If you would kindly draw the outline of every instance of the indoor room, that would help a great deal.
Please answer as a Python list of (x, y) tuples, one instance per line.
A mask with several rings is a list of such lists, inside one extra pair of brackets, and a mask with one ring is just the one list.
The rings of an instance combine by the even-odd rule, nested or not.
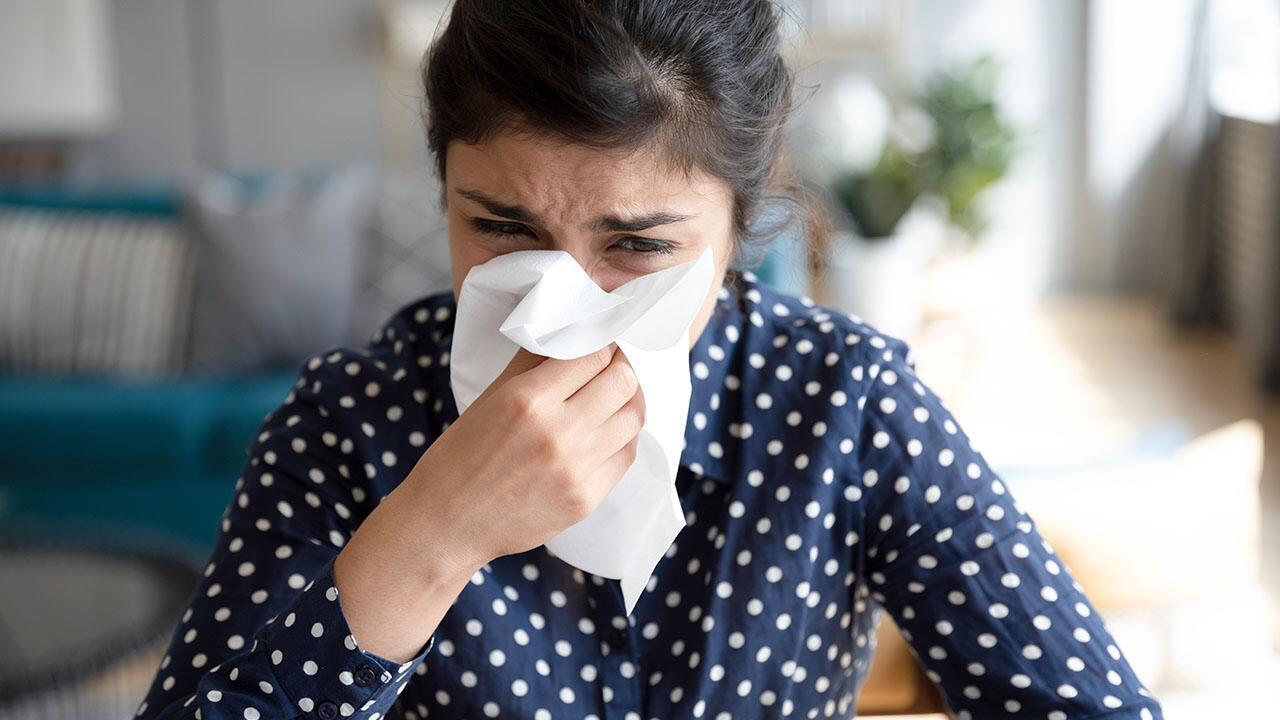
[(1266, 0), (5, 0), (0, 3), (0, 646), (0, 720), (59, 718), (775, 718), (1259, 718), (1276, 704), (1280, 658), (1280, 1)]

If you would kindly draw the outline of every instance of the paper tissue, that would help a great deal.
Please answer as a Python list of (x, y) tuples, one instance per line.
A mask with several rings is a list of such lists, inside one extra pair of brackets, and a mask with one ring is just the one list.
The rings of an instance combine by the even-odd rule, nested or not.
[(463, 281), (457, 305), (450, 360), (452, 390), (460, 414), (497, 378), (521, 345), (532, 353), (558, 359), (578, 358), (615, 342), (633, 367), (645, 399), (645, 414), (635, 461), (597, 510), (545, 543), (551, 553), (585, 572), (620, 580), (627, 613), (631, 613), (656, 565), (686, 522), (674, 484), (682, 448), (691, 390), (688, 331), (712, 287), (715, 260), (709, 247), (697, 259), (637, 278), (609, 292), (600, 289), (568, 252), (536, 250), (507, 253), (472, 268)]

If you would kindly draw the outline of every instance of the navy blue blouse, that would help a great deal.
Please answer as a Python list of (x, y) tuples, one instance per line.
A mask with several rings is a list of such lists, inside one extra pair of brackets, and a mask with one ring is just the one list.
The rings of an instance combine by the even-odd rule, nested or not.
[(334, 558), (376, 503), (400, 483), (424, 450), (458, 416), (449, 385), (449, 351), (455, 301), (450, 291), (427, 296), (398, 310), (362, 349), (339, 348), (309, 359), (282, 405), (264, 420), (224, 515), (215, 548), (137, 716), (156, 719), (361, 718), (692, 718), (853, 717), (883, 610), (890, 612), (955, 718), (1021, 717), (1054, 720), (1160, 718), (1162, 711), (1117, 646), (1097, 610), (935, 393), (917, 376), (909, 345), (860, 319), (769, 288), (747, 273), (721, 287), (714, 314), (690, 353), (693, 392), (682, 463), (676, 482), (688, 523), (659, 564), (632, 615), (626, 616), (618, 582), (578, 571), (541, 548), (494, 560), (477, 572), (416, 658), (401, 665), (362, 648), (345, 620), (332, 574)]

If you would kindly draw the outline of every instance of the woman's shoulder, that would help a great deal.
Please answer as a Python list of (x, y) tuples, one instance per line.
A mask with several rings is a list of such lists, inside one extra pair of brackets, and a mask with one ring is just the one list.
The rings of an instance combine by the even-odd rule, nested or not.
[(400, 306), (384, 319), (364, 343), (349, 343), (330, 346), (307, 359), (301, 367), (296, 388), (326, 395), (356, 391), (370, 398), (380, 396), (383, 390), (410, 385), (403, 381), (413, 379), (423, 389), (429, 377), (447, 366), (455, 306), (452, 290), (445, 290), (424, 295)]
[[(297, 380), (280, 405), (267, 415), (249, 449), (250, 456), (262, 455), (270, 463), (294, 456), (303, 465), (325, 464), (338, 469), (345, 478), (351, 468), (365, 467), (365, 476), (391, 477), (406, 469), (406, 460), (415, 456), (443, 428), (447, 413), (453, 409), (447, 374), (449, 338), (452, 331), (453, 299), (451, 290), (425, 295), (396, 309), (362, 345), (335, 345), (306, 359), (300, 366)], [(312, 467), (300, 468), (302, 475), (310, 474)]]
[(744, 273), (738, 296), (743, 321), (740, 332), (748, 369), (771, 371), (774, 380), (800, 380), (792, 385), (793, 390), (811, 396), (824, 395), (838, 406), (848, 400), (859, 408), (882, 371), (890, 370), (889, 383), (905, 374), (914, 379), (916, 366), (913, 347), (907, 339), (889, 332), (856, 314), (816, 301), (808, 295), (787, 292), (758, 281), (751, 273)]
[(831, 475), (853, 476), (859, 453), (854, 450), (867, 442), (875, 420), (865, 406), (876, 406), (885, 393), (914, 393), (917, 388), (910, 346), (904, 339), (885, 332), (856, 315), (815, 301), (811, 298), (774, 289), (744, 272), (737, 281), (727, 283), (708, 327), (693, 350), (694, 389), (691, 401), (693, 423), (687, 433), (687, 463), (711, 474), (773, 468), (777, 477), (807, 477), (830, 485)]
[(359, 364), (368, 365), (382, 373), (410, 372), (413, 365), (423, 369), (447, 366), (456, 305), (452, 290), (441, 290), (424, 295), (400, 306), (383, 321), (363, 345), (333, 348), (328, 354), (338, 353)]

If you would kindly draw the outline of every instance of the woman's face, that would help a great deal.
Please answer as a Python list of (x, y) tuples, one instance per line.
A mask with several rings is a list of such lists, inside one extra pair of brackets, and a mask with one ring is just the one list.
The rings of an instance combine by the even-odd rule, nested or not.
[(570, 254), (602, 289), (609, 291), (637, 277), (695, 259), (710, 246), (717, 267), (714, 282), (690, 330), (690, 343), (696, 341), (709, 318), (731, 251), (731, 191), (726, 183), (697, 171), (690, 177), (666, 168), (647, 150), (624, 156), (544, 137), (535, 138), (502, 133), (479, 145), (452, 141), (446, 149), (448, 230), (455, 299), (470, 268), (505, 253), (529, 249), (561, 250)]

